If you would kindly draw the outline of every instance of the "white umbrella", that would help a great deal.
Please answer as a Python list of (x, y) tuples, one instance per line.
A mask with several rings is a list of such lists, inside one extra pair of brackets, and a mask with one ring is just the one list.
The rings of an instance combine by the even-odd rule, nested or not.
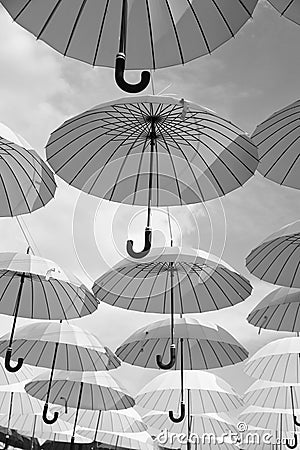
[(250, 252), (246, 259), (246, 265), (248, 269), (252, 274), (261, 279), (270, 283), (291, 288), (300, 288), (300, 221), (295, 222), (287, 225), (271, 235), (260, 245)]
[[(72, 371), (95, 371), (115, 369), (120, 366), (120, 362), (110, 349), (104, 347), (97, 337), (82, 329), (64, 322), (58, 323), (40, 322), (33, 325), (27, 325), (20, 328), (16, 331), (14, 335), (12, 360), (19, 359), (30, 365), (51, 369), (49, 376), (49, 386), (48, 395), (45, 402), (43, 416), (45, 423), (54, 424), (58, 417), (58, 412), (55, 413), (53, 418), (47, 417), (48, 409), (48, 404), (54, 371), (58, 369)], [(10, 332), (0, 338), (0, 355), (5, 354), (9, 345)]]
[[(228, 411), (241, 407), (243, 404), (241, 399), (237, 393), (221, 378), (211, 373), (204, 371), (185, 370), (184, 373), (184, 383), (183, 400), (186, 404), (187, 397), (189, 397), (190, 410), (190, 414), (198, 414)], [(182, 400), (181, 381), (180, 373), (177, 371), (163, 373), (152, 380), (137, 393), (136, 400), (137, 405), (148, 410), (166, 411), (168, 410), (177, 410), (181, 405)]]
[[(147, 425), (143, 421), (139, 413), (133, 408), (123, 409), (125, 410), (96, 411), (80, 409), (78, 413), (77, 424), (79, 427), (112, 432), (128, 433), (131, 432), (133, 433), (145, 431), (147, 429)], [(73, 424), (76, 416), (76, 410), (72, 408), (67, 408), (67, 411), (60, 408), (59, 410), (60, 414), (60, 419)], [(58, 410), (54, 406), (52, 410)]]
[(63, 0), (57, 3), (43, 0), (19, 0), (16, 4), (6, 0), (0, 1), (15, 21), (62, 54), (98, 66), (116, 67), (116, 80), (121, 88), (129, 92), (138, 92), (146, 88), (150, 77), (149, 73), (143, 72), (141, 82), (136, 85), (127, 84), (124, 79), (125, 58), (129, 69), (154, 69), (181, 64), (209, 53), (234, 36), (251, 16), (258, 0), (227, 0), (216, 5), (213, 0), (207, 0), (183, 2), (179, 0), (165, 2), (132, 0), (125, 0), (116, 2), (89, 0), (84, 2), (72, 0)]
[(250, 376), (258, 379), (262, 379), (268, 381), (273, 381), (285, 383), (300, 383), (300, 361), (299, 357), (300, 349), (300, 339), (297, 337), (289, 337), (272, 341), (257, 351), (245, 364), (245, 372)]
[(245, 404), (268, 408), (279, 409), (292, 409), (294, 404), (294, 409), (300, 409), (300, 384), (296, 383), (289, 383), (275, 382), (260, 380), (256, 380), (245, 392), (243, 399)]

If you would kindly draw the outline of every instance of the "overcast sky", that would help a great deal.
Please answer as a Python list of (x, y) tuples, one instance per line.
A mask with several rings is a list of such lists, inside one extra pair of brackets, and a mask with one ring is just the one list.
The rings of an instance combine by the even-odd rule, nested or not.
[[(156, 71), (154, 77), (156, 94), (167, 87), (167, 93), (188, 99), (214, 110), (235, 123), (250, 134), (256, 125), (273, 112), (298, 99), (300, 88), (300, 28), (277, 13), (268, 3), (260, 1), (253, 19), (232, 39), (212, 54), (180, 67)], [(125, 96), (114, 84), (113, 69), (92, 68), (84, 63), (64, 58), (15, 24), (4, 10), (0, 8), (0, 121), (25, 138), (43, 157), (44, 147), (52, 131), (68, 118), (97, 104)], [(300, 192), (279, 186), (257, 175), (242, 187), (224, 198), (190, 208), (176, 208), (172, 213), (175, 236), (186, 246), (192, 247), (198, 244), (197, 232), (200, 232), (201, 248), (209, 248), (250, 280), (254, 288), (252, 296), (242, 304), (228, 310), (202, 315), (203, 319), (220, 324), (234, 334), (252, 353), (269, 340), (281, 337), (280, 333), (264, 332), (258, 337), (256, 329), (246, 323), (246, 316), (256, 303), (274, 287), (250, 276), (245, 267), (245, 258), (252, 248), (279, 228), (299, 218), (300, 204)], [(117, 206), (86, 195), (58, 179), (58, 189), (54, 200), (45, 208), (23, 218), (34, 240), (32, 244), (37, 254), (53, 260), (62, 266), (74, 272), (89, 285), (110, 266), (119, 260), (128, 232), (135, 236), (138, 228), (144, 221), (145, 213), (134, 208)], [(89, 317), (76, 321), (76, 325), (86, 328), (98, 335), (104, 344), (114, 349), (132, 332), (147, 323), (164, 317), (125, 311), (102, 305), (96, 313)], [(1, 251), (26, 251), (26, 245), (15, 219), (0, 219)], [(125, 384), (134, 391), (159, 372), (124, 367), (119, 370)], [(241, 392), (249, 383), (248, 377), (241, 377), (241, 366), (217, 371)], [(154, 227), (161, 230), (154, 235), (156, 245), (168, 238), (166, 211), (154, 213)], [(11, 318), (0, 316), (2, 333), (9, 329)], [(123, 223), (129, 223), (138, 210), (139, 213), (128, 230)], [(114, 242), (108, 234), (109, 227), (113, 230)]]

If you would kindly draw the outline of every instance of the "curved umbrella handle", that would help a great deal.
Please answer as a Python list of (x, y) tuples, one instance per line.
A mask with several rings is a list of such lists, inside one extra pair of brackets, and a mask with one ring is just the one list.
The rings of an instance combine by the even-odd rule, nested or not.
[(8, 348), (6, 352), (5, 359), (5, 367), (7, 371), (12, 372), (16, 372), (20, 370), (23, 364), (24, 359), (22, 358), (18, 358), (18, 360), (17, 364), (13, 367), (11, 364), (12, 348)]
[(298, 427), (300, 427), (300, 422), (298, 422), (297, 417), (296, 415), (293, 416), (294, 420), (294, 424)]
[(180, 415), (177, 417), (174, 416), (174, 412), (170, 410), (169, 413), (169, 417), (171, 421), (175, 423), (179, 423), (183, 421), (185, 417), (185, 405), (182, 401), (181, 403), (180, 408)]
[(58, 419), (59, 414), (57, 413), (59, 412), (55, 411), (52, 419), (50, 419), (47, 417), (48, 409), (48, 405), (49, 404), (45, 403), (43, 411), (43, 415), (42, 416), (45, 423), (50, 425), (55, 423)]
[(290, 449), (296, 449), (298, 445), (298, 442), (297, 435), (298, 434), (294, 433), (294, 442), (293, 444), (289, 444), (288, 439), (285, 443), (286, 447), (288, 447)]
[(175, 344), (171, 344), (170, 347), (170, 360), (168, 363), (164, 364), (162, 361), (162, 356), (160, 355), (156, 355), (156, 360), (157, 366), (161, 369), (166, 370), (171, 369), (174, 365), (176, 361), (176, 349)]
[(146, 256), (150, 252), (151, 248), (151, 244), (152, 232), (150, 228), (146, 227), (145, 230), (145, 241), (143, 250), (139, 252), (135, 252), (133, 249), (133, 241), (131, 240), (127, 240), (127, 252), (131, 257), (136, 259), (140, 259)]
[(142, 71), (141, 76), (141, 81), (135, 84), (130, 84), (124, 80), (125, 62), (126, 57), (124, 53), (118, 53), (116, 57), (115, 68), (115, 80), (118, 86), (124, 91), (130, 93), (138, 93), (144, 90), (148, 85), (150, 81), (150, 72), (146, 71)]

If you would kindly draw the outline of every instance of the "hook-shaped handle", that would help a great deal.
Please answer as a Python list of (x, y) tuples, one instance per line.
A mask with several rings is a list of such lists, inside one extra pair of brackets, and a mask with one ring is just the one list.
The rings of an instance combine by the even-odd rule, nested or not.
[(177, 417), (174, 416), (174, 413), (171, 409), (169, 412), (169, 417), (171, 421), (175, 423), (179, 423), (183, 421), (185, 417), (185, 404), (182, 402), (181, 401), (180, 408), (180, 415)]
[(170, 360), (168, 363), (164, 364), (162, 361), (162, 356), (160, 355), (156, 355), (156, 360), (157, 366), (161, 369), (166, 370), (171, 369), (174, 365), (176, 361), (176, 348), (175, 344), (171, 344), (170, 347)]
[(285, 445), (290, 449), (296, 449), (298, 445), (298, 442), (297, 435), (298, 434), (294, 433), (294, 437), (293, 439), (294, 443), (292, 444), (290, 444), (288, 439), (286, 440)]
[(42, 416), (45, 423), (50, 425), (55, 423), (58, 420), (59, 414), (57, 411), (55, 411), (52, 419), (51, 419), (47, 417), (48, 409), (48, 405), (49, 404), (45, 403), (43, 411), (43, 415)]
[(135, 84), (131, 84), (125, 81), (124, 76), (125, 66), (125, 62), (126, 58), (124, 53), (118, 53), (116, 57), (115, 68), (115, 80), (118, 86), (124, 91), (130, 93), (138, 93), (144, 90), (148, 85), (150, 81), (150, 72), (146, 71), (142, 71), (141, 78), (140, 82)]
[(300, 422), (298, 422), (297, 417), (296, 415), (293, 416), (294, 420), (294, 424), (298, 427), (300, 427)]
[(133, 241), (128, 239), (127, 244), (127, 252), (131, 257), (136, 259), (140, 259), (146, 256), (150, 252), (151, 248), (152, 232), (150, 228), (146, 226), (145, 231), (145, 239), (144, 246), (143, 250), (139, 252), (135, 252), (133, 249)]
[(15, 366), (11, 366), (11, 365), (12, 348), (10, 347), (9, 347), (6, 352), (5, 359), (5, 367), (7, 371), (12, 372), (16, 372), (20, 370), (23, 364), (24, 359), (22, 358), (18, 358), (17, 364)]

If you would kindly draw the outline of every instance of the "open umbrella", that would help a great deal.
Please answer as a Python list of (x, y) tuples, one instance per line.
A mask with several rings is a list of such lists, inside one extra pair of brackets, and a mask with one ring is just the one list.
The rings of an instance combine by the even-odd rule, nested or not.
[[(77, 424), (79, 427), (105, 431), (112, 432), (112, 431), (120, 433), (133, 433), (145, 431), (147, 429), (147, 425), (142, 420), (140, 414), (133, 408), (129, 408), (122, 410), (94, 411), (81, 409), (78, 413)], [(73, 424), (76, 414), (76, 410), (68, 407), (67, 412), (64, 410), (60, 410), (60, 419)]]
[(144, 258), (142, 262), (129, 259), (124, 259), (94, 282), (93, 291), (98, 299), (111, 305), (131, 310), (150, 313), (170, 314), (171, 318), (170, 325), (170, 361), (166, 364), (162, 362), (161, 354), (157, 360), (160, 368), (171, 368), (176, 362), (176, 346), (174, 342), (174, 314), (198, 313), (221, 309), (232, 306), (244, 300), (251, 294), (252, 288), (247, 280), (218, 258), (203, 251), (188, 249), (181, 249), (177, 247), (154, 248), (148, 256)]
[[(190, 414), (216, 413), (234, 410), (242, 406), (243, 403), (239, 395), (221, 378), (213, 374), (206, 371), (202, 371), (184, 370), (185, 381), (184, 390), (184, 402), (189, 394)], [(163, 373), (153, 379), (139, 391), (136, 397), (136, 401), (137, 405), (148, 410), (163, 411), (167, 411), (168, 409), (177, 410), (181, 403), (181, 384), (180, 373), (177, 371)]]
[[(194, 370), (213, 369), (230, 365), (236, 364), (245, 360), (248, 356), (248, 352), (231, 334), (221, 327), (217, 325), (207, 324), (203, 324), (197, 319), (189, 317), (190, 318), (174, 318), (174, 342), (176, 349), (177, 358), (173, 368), (179, 370)], [(170, 318), (165, 320), (152, 323), (138, 330), (126, 339), (116, 350), (116, 355), (123, 361), (130, 364), (146, 368), (157, 368), (156, 356), (159, 355), (164, 359), (168, 350), (170, 342)], [(183, 365), (181, 365), (181, 345), (182, 351)]]
[(16, 366), (11, 366), (12, 345), (18, 316), (26, 318), (37, 319), (59, 320), (77, 318), (90, 314), (97, 309), (98, 303), (90, 291), (83, 285), (79, 279), (72, 274), (65, 271), (52, 261), (28, 254), (10, 253), (0, 253), (0, 314), (12, 315), (14, 318), (5, 359), (5, 366), (7, 370), (12, 372), (17, 371), (22, 367), (23, 359), (19, 358)]
[(29, 150), (6, 139), (0, 135), (0, 217), (10, 217), (30, 213), (46, 205), (49, 201), (53, 199), (56, 189), (56, 185), (53, 173), (50, 169), (34, 150)]
[(291, 288), (300, 288), (300, 221), (295, 222), (287, 225), (271, 235), (260, 245), (250, 252), (246, 259), (246, 265), (248, 269), (252, 274), (261, 279), (270, 283)]
[(299, 25), (300, 25), (300, 4), (299, 0), (268, 0), (271, 5), (282, 15), (287, 18)]
[[(251, 137), (253, 141), (257, 146), (260, 161), (258, 167), (258, 171), (267, 178), (279, 184), (293, 188), (300, 189), (299, 175), (300, 171), (300, 165), (298, 148), (300, 136), (299, 128), (297, 125), (300, 115), (300, 100), (298, 100), (276, 112), (260, 124), (257, 127)], [(284, 3), (291, 5), (294, 4), (298, 11), (299, 25), (300, 23), (300, 1), (295, 2), (288, 0), (281, 0), (276, 3)], [(292, 12), (291, 17), (298, 18)]]
[[(10, 419), (10, 428), (14, 429), (22, 434), (27, 435), (34, 438), (39, 436), (35, 433), (40, 433), (47, 432), (45, 433), (58, 432), (62, 432), (63, 433), (69, 431), (71, 426), (65, 422), (61, 420), (56, 421), (55, 425), (45, 424), (42, 418), (41, 414), (27, 414), (23, 415), (19, 414), (13, 414)], [(0, 425), (4, 426), (5, 424), (6, 418), (0, 416)]]
[(72, 438), (71, 443), (74, 443), (74, 438), (80, 409), (102, 411), (124, 409), (131, 407), (135, 404), (134, 400), (120, 384), (115, 377), (106, 372), (76, 372), (58, 371), (54, 373), (52, 380), (50, 395), (48, 397), (49, 389), (49, 382), (47, 374), (42, 374), (27, 384), (25, 387), (26, 392), (36, 398), (43, 400), (48, 399), (50, 403), (69, 407), (76, 408), (76, 412), (74, 421)]
[(292, 409), (294, 403), (294, 410), (300, 409), (300, 384), (296, 383), (287, 383), (261, 380), (259, 379), (254, 382), (245, 392), (243, 399), (245, 404), (258, 406), (260, 407), (272, 409)]
[(132, 240), (127, 242), (127, 251), (132, 257), (143, 258), (151, 249), (151, 207), (185, 205), (201, 202), (222, 196), (243, 185), (255, 172), (258, 162), (257, 149), (247, 135), (239, 128), (210, 110), (182, 99), (151, 95), (145, 96), (127, 97), (99, 105), (68, 120), (52, 133), (46, 147), (47, 161), (57, 174), (68, 183), (88, 193), (111, 201), (133, 205), (147, 206), (147, 223), (145, 231), (145, 244), (142, 252), (134, 252)]
[(75, 433), (74, 439), (74, 443), (71, 444), (72, 434), (67, 432), (65, 433), (49, 433), (43, 432), (45, 433), (37, 433), (38, 438), (41, 443), (41, 448), (44, 450), (71, 450), (71, 448), (74, 450), (94, 450), (91, 440), (79, 435)]
[(257, 351), (245, 364), (245, 370), (248, 375), (255, 378), (271, 381), (286, 383), (300, 383), (300, 360), (299, 356), (300, 350), (300, 339), (297, 337), (290, 337), (276, 340), (269, 343)]
[[(44, 407), (43, 416), (45, 423), (52, 424), (58, 419), (58, 412), (55, 412), (53, 419), (47, 416), (48, 410), (48, 404), (54, 372), (57, 369), (72, 371), (95, 371), (115, 369), (120, 366), (120, 362), (110, 349), (104, 347), (96, 336), (78, 327), (64, 322), (58, 323), (41, 322), (20, 327), (14, 334), (12, 360), (21, 359), (27, 364), (39, 367), (52, 369), (49, 375), (49, 386), (48, 395)], [(0, 338), (0, 355), (4, 355), (9, 345), (9, 333)]]
[(166, 429), (171, 433), (181, 434), (186, 432), (186, 431), (189, 426), (189, 432), (198, 435), (200, 437), (205, 434), (212, 434), (216, 437), (221, 436), (227, 432), (237, 433), (236, 423), (229, 415), (212, 413), (212, 414), (195, 415), (191, 414), (184, 419), (181, 423), (170, 421), (168, 413), (160, 411), (152, 411), (143, 416), (143, 419), (147, 425), (161, 430)]
[[(297, 413), (295, 409), (298, 403), (297, 396), (299, 392), (299, 388), (300, 384), (299, 376), (300, 361), (299, 357), (300, 349), (300, 340), (297, 336), (290, 338), (286, 338), (274, 341), (266, 345), (253, 355), (245, 365), (245, 372), (250, 376), (267, 381), (285, 383), (280, 387), (275, 387), (275, 392), (278, 394), (288, 395), (290, 398), (291, 410), (288, 411), (293, 419), (294, 426), (300, 427), (300, 423), (297, 419)], [(272, 392), (269, 388), (269, 396)], [(289, 383), (289, 388), (285, 385)], [(295, 384), (299, 386), (294, 387)]]
[(265, 329), (279, 331), (295, 332), (300, 333), (300, 290), (298, 289), (278, 288), (270, 293), (259, 302), (247, 317), (247, 321), (260, 329)]
[(179, 0), (162, 2), (153, 0), (146, 1), (134, 0), (103, 1), (91, 0), (20, 0), (16, 2), (1, 0), (3, 5), (15, 21), (62, 54), (98, 66), (115, 67), (115, 79), (120, 88), (128, 92), (139, 92), (147, 87), (150, 77), (149, 72), (143, 72), (140, 82), (135, 85), (128, 84), (124, 79), (125, 59), (129, 69), (153, 69), (181, 64), (211, 52), (225, 42), (234, 36), (251, 16), (258, 0), (227, 0), (226, 3), (212, 0), (192, 1), (183, 2)]
[[(198, 320), (190, 318), (175, 318), (174, 322), (173, 343), (175, 346), (177, 358), (173, 368), (180, 370), (182, 387), (182, 400), (180, 417), (175, 419), (177, 421), (184, 418), (185, 414), (185, 406), (183, 402), (184, 380), (184, 370), (195, 370), (212, 369), (235, 364), (244, 361), (248, 356), (248, 352), (226, 331), (222, 327), (202, 325)], [(164, 359), (171, 343), (170, 332), (170, 319), (153, 323), (144, 327), (133, 334), (116, 350), (116, 354), (125, 362), (135, 365), (147, 368), (158, 368), (159, 361)], [(170, 419), (174, 420), (174, 413), (170, 411)]]

